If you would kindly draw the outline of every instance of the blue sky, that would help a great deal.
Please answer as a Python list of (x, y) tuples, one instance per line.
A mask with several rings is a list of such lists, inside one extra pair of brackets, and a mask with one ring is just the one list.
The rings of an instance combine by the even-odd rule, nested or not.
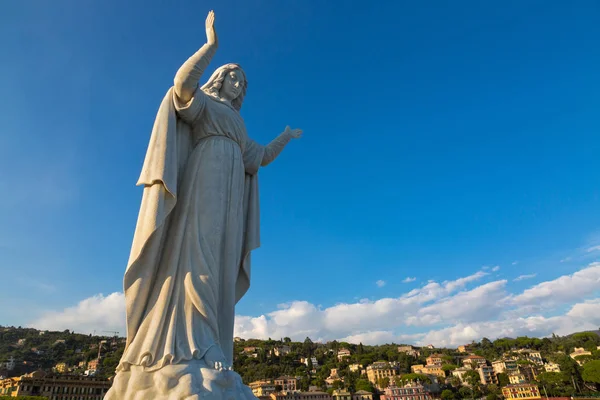
[[(215, 9), (220, 47), (210, 69), (230, 61), (242, 64), (250, 82), (242, 113), (251, 137), (266, 144), (288, 124), (305, 129), (305, 137), (290, 144), (278, 160), (261, 171), (262, 248), (254, 254), (252, 286), (238, 306), (238, 334), (247, 336), (312, 335), (316, 338), (353, 338), (372, 342), (446, 340), (450, 328), (459, 333), (454, 342), (491, 334), (520, 317), (526, 322), (515, 333), (548, 334), (561, 319), (588, 310), (569, 329), (600, 325), (599, 283), (600, 235), (600, 25), (600, 5), (595, 1), (509, 1), (496, 4), (474, 1), (395, 2), (245, 1), (116, 2), (30, 1), (4, 3), (0, 17), (0, 42), (5, 62), (0, 64), (2, 131), (0, 138), (0, 263), (3, 285), (0, 302), (0, 323), (90, 331), (122, 327), (122, 280), (142, 192), (136, 185), (157, 107), (181, 63), (205, 42), (204, 19), (209, 9)], [(529, 296), (555, 286), (564, 289), (566, 282), (577, 286), (542, 307)], [(344, 311), (359, 309), (378, 318), (350, 324)], [(463, 313), (445, 321), (443, 304), (461, 300)], [(404, 309), (404, 299), (425, 293), (431, 296)], [(495, 299), (500, 308), (485, 308), (482, 298)], [(530, 329), (532, 318), (544, 318), (544, 323)], [(336, 312), (342, 331), (330, 326)], [(592, 281), (586, 292), (574, 289)], [(464, 304), (480, 304), (475, 311)]]

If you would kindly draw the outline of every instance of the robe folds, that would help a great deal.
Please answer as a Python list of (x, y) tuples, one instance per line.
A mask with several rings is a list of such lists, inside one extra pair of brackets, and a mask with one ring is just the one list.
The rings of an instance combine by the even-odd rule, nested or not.
[(166, 365), (194, 359), (201, 359), (211, 346), (219, 346), (231, 364), (233, 355), (233, 330), (235, 305), (249, 289), (251, 268), (251, 251), (260, 247), (259, 220), (258, 172), (265, 149), (248, 137), (243, 120), (238, 111), (198, 89), (188, 103), (182, 103), (171, 87), (163, 99), (157, 114), (138, 185), (145, 186), (129, 260), (124, 279), (126, 305), (127, 343), (117, 371), (128, 370), (131, 365), (142, 366), (150, 372)]

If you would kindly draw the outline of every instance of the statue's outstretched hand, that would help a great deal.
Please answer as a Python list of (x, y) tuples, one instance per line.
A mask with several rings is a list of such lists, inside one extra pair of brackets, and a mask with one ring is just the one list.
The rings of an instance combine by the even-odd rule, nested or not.
[(215, 17), (214, 11), (212, 10), (211, 10), (208, 15), (206, 19), (205, 25), (206, 29), (207, 43), (210, 45), (218, 45), (218, 40), (214, 25)]
[(285, 133), (294, 139), (299, 138), (302, 136), (303, 132), (301, 129), (292, 129), (288, 126), (286, 126), (284, 133)]

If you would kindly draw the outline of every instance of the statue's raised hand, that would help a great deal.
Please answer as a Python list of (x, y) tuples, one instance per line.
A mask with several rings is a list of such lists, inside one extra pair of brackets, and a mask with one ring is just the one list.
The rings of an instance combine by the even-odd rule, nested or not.
[(301, 129), (292, 129), (288, 126), (286, 126), (284, 133), (295, 139), (301, 137), (303, 132)]
[(214, 25), (215, 17), (214, 12), (215, 11), (211, 10), (208, 15), (205, 23), (207, 40), (207, 44), (212, 45), (218, 45), (218, 40)]

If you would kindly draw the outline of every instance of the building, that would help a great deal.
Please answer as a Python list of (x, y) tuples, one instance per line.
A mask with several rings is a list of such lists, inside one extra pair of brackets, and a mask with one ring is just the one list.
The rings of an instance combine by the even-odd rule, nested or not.
[(469, 347), (471, 346), (467, 345), (460, 345), (459, 347), (458, 345), (457, 351), (460, 353), (468, 353), (470, 351)]
[(492, 362), (492, 366), (496, 374), (503, 373), (509, 373), (517, 370), (517, 365), (516, 361), (512, 360), (500, 360)]
[(516, 399), (523, 400), (532, 400), (541, 399), (540, 393), (537, 385), (526, 383), (521, 383), (523, 384), (509, 385), (505, 386), (502, 390), (503, 395), (506, 400)]
[(289, 354), (291, 352), (291, 348), (288, 346), (286, 345), (282, 345), (284, 346), (280, 346), (273, 348), (270, 352), (270, 354), (273, 354), (278, 357)]
[(361, 364), (357, 364), (358, 363), (354, 364), (350, 364), (349, 366), (349, 370), (352, 372), (356, 372), (360, 370), (363, 366)]
[(54, 368), (53, 368), (55, 372), (63, 374), (68, 372), (69, 369), (67, 364), (65, 363), (60, 363), (56, 364)]
[(248, 354), (257, 352), (259, 349), (259, 348), (251, 346), (247, 347), (245, 347), (243, 348), (243, 352)]
[(464, 379), (463, 376), (471, 369), (469, 369), (465, 367), (461, 367), (452, 371), (452, 376), (459, 378), (459, 380), (462, 382), (460, 383), (464, 383)]
[(415, 358), (417, 358), (420, 356), (420, 352), (412, 346), (408, 345), (404, 346), (400, 346), (398, 347), (398, 351), (399, 353), (403, 353)]
[(441, 365), (427, 365), (420, 371), (422, 371), (421, 373), (428, 375), (436, 376), (438, 377), (445, 378), (446, 374)]
[(570, 352), (570, 357), (577, 361), (579, 365), (580, 364), (581, 366), (581, 363), (576, 357), (588, 355), (589, 356), (593, 355), (592, 354), (591, 352), (586, 350), (583, 348), (574, 348), (574, 350), (571, 354)]
[(526, 360), (532, 362), (537, 365), (543, 365), (543, 360), (540, 352), (538, 351), (527, 349), (521, 349), (516, 352), (519, 354)]
[(90, 360), (87, 364), (87, 369), (91, 371), (97, 371), (99, 368), (100, 364), (100, 360), (98, 359), (92, 359), (94, 360)]
[(399, 375), (398, 371), (398, 367), (390, 365), (388, 362), (375, 362), (367, 367), (367, 378), (374, 386), (378, 387), (378, 379), (383, 378), (389, 377), (391, 382), (395, 376)]
[(15, 370), (14, 369), (16, 365), (14, 357), (11, 356), (8, 361), (1, 363), (0, 364), (0, 368), (3, 368), (9, 371)]
[(464, 367), (469, 368), (475, 370), (480, 366), (487, 365), (487, 362), (485, 358), (480, 356), (474, 355), (470, 355), (464, 358), (463, 358), (462, 362)]
[(481, 365), (477, 370), (480, 376), (481, 383), (486, 385), (493, 384), (498, 384), (498, 380), (493, 368), (493, 367), (485, 365)]
[(274, 380), (274, 384), (276, 387), (281, 385), (282, 391), (287, 392), (296, 392), (297, 390), (297, 386), (298, 380), (294, 377), (284, 376), (282, 376)]
[(331, 396), (333, 400), (352, 400), (352, 396), (350, 392), (343, 390), (334, 390)]
[(527, 383), (526, 376), (520, 373), (516, 372), (514, 373), (509, 374), (508, 379), (509, 377), (509, 383), (512, 384), (518, 384)]
[(240, 337), (234, 337), (234, 342), (236, 343), (245, 341), (244, 340), (244, 339)]
[(258, 381), (252, 382), (248, 385), (256, 397), (264, 396), (268, 396), (276, 391), (275, 384), (269, 380), (262, 380)]
[(352, 396), (352, 400), (373, 400), (373, 394), (370, 392), (362, 390), (355, 392)]
[(20, 396), (37, 396), (46, 397), (51, 400), (67, 400), (74, 399), (97, 400), (102, 400), (111, 385), (110, 381), (101, 379), (78, 376), (62, 375), (49, 375), (42, 371), (37, 371), (20, 377), (4, 379), (0, 383), (0, 395), (15, 397)]
[(427, 365), (442, 365), (443, 361), (442, 355), (440, 354), (432, 354), (426, 358), (426, 361)]
[(432, 344), (430, 344), (426, 346), (428, 347), (426, 348), (431, 349), (435, 349), (434, 345)]
[(410, 382), (403, 386), (391, 385), (384, 390), (385, 400), (432, 400), (431, 394), (430, 394), (421, 383)]
[(420, 374), (422, 374), (425, 367), (425, 366), (421, 364), (411, 365), (411, 373)]
[(559, 365), (555, 363), (550, 362), (545, 364), (544, 365), (545, 371), (548, 372), (561, 372), (560, 367)]
[(328, 393), (317, 391), (312, 392), (307, 392), (285, 393), (272, 393), (270, 396), (271, 400), (332, 400), (332, 397)]
[(537, 379), (538, 372), (539, 374), (538, 367), (535, 365), (519, 365), (518, 367), (518, 371), (519, 373), (524, 375), (526, 380), (529, 382), (531, 382)]
[(344, 380), (340, 377), (339, 377), (337, 368), (333, 368), (330, 370), (330, 374), (329, 377), (325, 379), (325, 381), (328, 386), (328, 387), (332, 386), (334, 382), (339, 380), (342, 381)]
[(337, 356), (338, 360), (341, 361), (345, 358), (351, 356), (351, 353), (349, 349), (343, 348), (338, 351)]

